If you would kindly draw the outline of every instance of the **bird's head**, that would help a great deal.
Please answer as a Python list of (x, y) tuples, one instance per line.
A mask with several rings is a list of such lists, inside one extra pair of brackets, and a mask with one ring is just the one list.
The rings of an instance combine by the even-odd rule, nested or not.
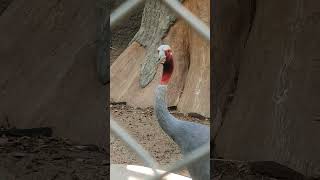
[(170, 79), (173, 72), (174, 67), (173, 58), (173, 53), (170, 46), (168, 45), (162, 45), (156, 50), (158, 50), (159, 60), (158, 62), (163, 65), (163, 71), (162, 78), (160, 84), (165, 85), (167, 85)]
[(160, 45), (158, 49), (157, 48), (159, 57), (159, 63), (164, 64), (167, 58), (172, 57), (172, 51), (170, 46), (168, 45)]

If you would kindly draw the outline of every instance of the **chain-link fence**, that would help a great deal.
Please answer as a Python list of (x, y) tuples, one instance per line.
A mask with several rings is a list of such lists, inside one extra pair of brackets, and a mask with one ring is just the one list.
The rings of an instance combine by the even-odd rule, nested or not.
[[(184, 168), (189, 164), (193, 163), (204, 157), (210, 155), (210, 144), (209, 142), (186, 156), (182, 160), (176, 161), (176, 162), (165, 167), (159, 167), (158, 163), (154, 160), (148, 151), (147, 151), (133, 138), (120, 126), (115, 122), (110, 113), (110, 122), (111, 132), (123, 141), (125, 142), (127, 146), (135, 152), (146, 164), (148, 166), (152, 168), (155, 175), (149, 180), (163, 179), (161, 178), (173, 172), (176, 172)], [(177, 0), (162, 0), (163, 3), (169, 8), (179, 17), (187, 23), (209, 43), (210, 43), (210, 30), (208, 26), (198, 18), (194, 15)], [(116, 25), (120, 24), (122, 20), (129, 16), (133, 11), (136, 8), (140, 6), (144, 3), (144, 0), (128, 0), (121, 5), (111, 14), (110, 19), (110, 28), (113, 29)], [(163, 169), (166, 173), (160, 173), (155, 169)]]

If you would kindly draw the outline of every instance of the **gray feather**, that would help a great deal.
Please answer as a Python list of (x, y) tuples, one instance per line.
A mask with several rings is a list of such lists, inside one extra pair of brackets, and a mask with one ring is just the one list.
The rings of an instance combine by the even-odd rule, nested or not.
[[(176, 118), (172, 115), (170, 113), (168, 110), (165, 98), (166, 98), (167, 85), (158, 85), (155, 92), (155, 114), (159, 124), (163, 131), (170, 136), (173, 140), (180, 148), (183, 154), (186, 155), (191, 152), (210, 141), (210, 130), (207, 126), (193, 122), (183, 121)], [(193, 180), (209, 180), (210, 176), (210, 157), (208, 156), (201, 160), (188, 166), (189, 172)]]

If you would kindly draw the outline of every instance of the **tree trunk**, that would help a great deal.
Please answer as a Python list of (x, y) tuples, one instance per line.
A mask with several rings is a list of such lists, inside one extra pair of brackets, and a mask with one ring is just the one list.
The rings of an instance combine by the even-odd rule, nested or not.
[[(226, 158), (245, 160), (272, 160), (286, 165), (307, 175), (319, 176), (320, 158), (320, 145), (319, 141), (320, 133), (319, 125), (320, 79), (319, 69), (320, 57), (320, 37), (318, 33), (320, 29), (320, 2), (315, 0), (311, 1), (294, 0), (278, 1), (274, 0), (266, 1), (257, 1), (249, 0), (240, 2), (233, 0), (217, 2), (217, 24), (214, 32), (216, 52), (214, 57), (216, 65), (217, 76), (215, 80), (218, 84), (215, 89), (218, 98), (215, 103), (217, 107), (223, 110), (223, 120), (215, 141), (217, 155)], [(232, 92), (232, 85), (235, 85), (234, 98), (227, 101), (228, 92)], [(230, 69), (230, 73), (221, 72)], [(237, 80), (232, 83), (232, 79)]]
[[(160, 79), (161, 69), (156, 68), (157, 58), (157, 49), (160, 44), (169, 44), (173, 50), (174, 54), (175, 68), (174, 73), (169, 85), (168, 96), (168, 102), (169, 106), (177, 106), (178, 110), (188, 113), (197, 113), (210, 118), (210, 103), (209, 99), (210, 91), (209, 85), (210, 69), (210, 45), (204, 40), (184, 22), (181, 20), (176, 20), (172, 12), (159, 1), (155, 0), (147, 0), (145, 6), (141, 25), (140, 29), (131, 42), (129, 46), (118, 58), (111, 67), (111, 101), (125, 101), (130, 105), (138, 107), (148, 107), (153, 106), (154, 100), (154, 90)], [(209, 25), (209, 0), (185, 0), (183, 4), (202, 20)]]
[[(46, 126), (53, 128), (54, 135), (62, 136), (81, 143), (102, 145), (107, 142), (106, 121), (107, 114), (105, 109), (106, 91), (105, 86), (100, 82), (105, 80), (102, 66), (97, 66), (97, 31), (97, 4), (93, 1), (72, 1), (49, 0), (39, 1), (31, 0), (13, 1), (0, 17), (0, 33), (1, 37), (0, 46), (0, 125), (8, 121), (11, 126), (19, 128), (30, 128)], [(106, 59), (98, 59), (102, 62)]]

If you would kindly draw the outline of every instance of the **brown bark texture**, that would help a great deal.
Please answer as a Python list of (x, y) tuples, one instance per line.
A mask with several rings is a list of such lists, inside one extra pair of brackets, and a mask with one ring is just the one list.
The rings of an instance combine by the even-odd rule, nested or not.
[[(186, 113), (197, 113), (210, 118), (210, 45), (204, 40), (189, 26), (182, 20), (174, 18), (174, 14), (158, 1), (152, 0), (147, 0), (140, 29), (129, 46), (117, 59), (111, 66), (110, 77), (111, 91), (110, 96), (112, 101), (124, 101), (135, 107), (152, 107), (154, 102), (154, 89), (159, 84), (162, 68), (157, 68), (157, 47), (161, 44), (167, 44), (171, 46), (174, 54), (175, 69), (169, 84), (168, 95), (168, 106), (176, 106), (179, 111)], [(183, 4), (209, 26), (210, 16), (210, 0), (184, 0)]]
[(245, 1), (229, 0), (225, 1), (217, 1), (214, 35), (214, 59), (216, 76), (214, 80), (217, 85), (214, 89), (218, 99), (214, 102), (223, 113), (222, 121), (217, 131), (215, 142), (215, 155), (230, 159), (249, 160), (269, 160), (278, 162), (309, 176), (320, 176), (320, 128), (319, 116), (320, 110), (320, 88), (319, 84), (320, 78), (320, 35), (320, 2), (315, 0), (311, 1), (293, 0), (278, 1), (274, 0), (264, 1), (249, 0)]
[(107, 134), (106, 107), (105, 103), (106, 97), (106, 86), (101, 83), (99, 73), (102, 68), (97, 65), (97, 49), (96, 45), (97, 35), (97, 3), (89, 1), (74, 1), (46, 0), (42, 1), (28, 0), (22, 0), (12, 2), (0, 17), (0, 32), (1, 36), (0, 51), (0, 124), (4, 124), (8, 121), (10, 125), (19, 128), (30, 128), (46, 126), (53, 128), (54, 135), (62, 136), (83, 144), (91, 144), (102, 145), (106, 143)]

